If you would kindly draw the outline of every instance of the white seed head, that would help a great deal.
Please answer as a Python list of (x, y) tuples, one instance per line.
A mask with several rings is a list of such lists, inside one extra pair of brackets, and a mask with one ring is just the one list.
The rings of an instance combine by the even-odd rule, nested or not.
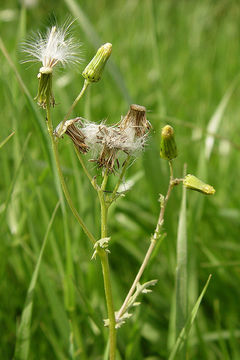
[(142, 150), (146, 141), (146, 135), (136, 138), (135, 135), (135, 131), (133, 127), (128, 127), (122, 131), (118, 126), (107, 126), (103, 123), (97, 124), (89, 122), (85, 122), (84, 126), (81, 126), (81, 130), (85, 137), (85, 142), (89, 147), (91, 149), (97, 152), (102, 149), (103, 145), (110, 149), (121, 150), (132, 155), (137, 152)]
[(71, 137), (74, 143), (79, 149), (80, 152), (87, 152), (89, 149), (94, 157), (91, 161), (97, 162), (98, 166), (101, 167), (107, 168), (109, 172), (114, 172), (115, 168), (115, 163), (119, 168), (119, 160), (122, 152), (131, 156), (136, 156), (139, 152), (143, 150), (149, 133), (144, 131), (142, 135), (136, 135), (136, 128), (135, 124), (130, 123), (122, 129), (119, 125), (119, 123), (111, 126), (107, 126), (104, 121), (99, 124), (90, 122), (82, 118), (76, 118), (59, 124), (54, 133), (58, 137), (62, 137), (64, 133), (65, 133)]
[(63, 66), (68, 64), (72, 65), (81, 62), (79, 51), (80, 44), (74, 40), (74, 38), (70, 35), (69, 30), (71, 23), (58, 28), (54, 26), (48, 29), (46, 34), (44, 37), (40, 32), (34, 37), (24, 43), (22, 49), (29, 57), (29, 58), (23, 62), (40, 61), (43, 68), (52, 68), (59, 63)]

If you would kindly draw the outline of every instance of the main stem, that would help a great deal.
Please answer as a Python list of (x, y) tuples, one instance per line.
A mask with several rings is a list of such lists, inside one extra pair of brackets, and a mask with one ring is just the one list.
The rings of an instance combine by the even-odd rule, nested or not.
[[(108, 253), (103, 249), (97, 250), (101, 260), (101, 262), (104, 282), (104, 286), (106, 299), (108, 316), (109, 322), (109, 342), (110, 346), (109, 355), (109, 360), (115, 360), (116, 354), (116, 332), (115, 323), (116, 325), (115, 316), (112, 292), (111, 286), (110, 273), (108, 258)], [(102, 239), (107, 237), (107, 223), (108, 207), (105, 201), (104, 194), (107, 182), (108, 176), (106, 170), (103, 180), (101, 188), (98, 192), (100, 202), (101, 210), (101, 237)]]
[(174, 186), (173, 181), (173, 172), (172, 163), (173, 162), (169, 161), (170, 173), (170, 177), (169, 184), (166, 196), (161, 204), (161, 208), (156, 228), (154, 234), (151, 239), (151, 242), (143, 261), (141, 266), (129, 291), (120, 309), (117, 314), (116, 319), (117, 320), (119, 320), (123, 314), (124, 314), (127, 309), (129, 301), (135, 290), (137, 285), (140, 280), (143, 273), (148, 263), (152, 253), (157, 241), (159, 238), (164, 219), (164, 215), (167, 203), (173, 187)]

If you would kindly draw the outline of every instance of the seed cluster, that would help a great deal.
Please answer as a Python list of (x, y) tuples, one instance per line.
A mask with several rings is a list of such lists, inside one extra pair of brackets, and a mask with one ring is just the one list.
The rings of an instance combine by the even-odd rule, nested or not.
[(71, 138), (78, 151), (85, 153), (90, 149), (95, 157), (92, 161), (96, 161), (99, 167), (107, 168), (109, 172), (113, 172), (116, 164), (119, 168), (119, 162), (118, 158), (122, 152), (129, 155), (134, 156), (144, 149), (149, 131), (151, 127), (150, 123), (146, 118), (146, 111), (145, 107), (133, 104), (130, 108), (126, 116), (118, 123), (109, 127), (103, 122), (99, 124), (90, 122), (81, 118), (76, 118), (65, 122), (64, 124), (60, 123), (55, 131), (56, 136), (60, 137), (65, 133)]

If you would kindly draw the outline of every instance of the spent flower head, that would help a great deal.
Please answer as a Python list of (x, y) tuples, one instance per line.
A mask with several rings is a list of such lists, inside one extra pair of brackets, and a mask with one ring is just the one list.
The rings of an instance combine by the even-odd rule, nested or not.
[(143, 150), (148, 136), (148, 131), (151, 127), (150, 123), (146, 120), (145, 107), (137, 105), (131, 105), (128, 113), (121, 122), (111, 126), (107, 126), (104, 121), (98, 124), (86, 120), (82, 118), (73, 119), (59, 124), (55, 131), (55, 135), (59, 138), (63, 136), (65, 132), (72, 140), (80, 152), (85, 153), (90, 149), (93, 153), (95, 159), (91, 161), (96, 161), (99, 167), (104, 167), (110, 172), (114, 171), (115, 163), (119, 168), (119, 156), (123, 153), (133, 156)]
[(70, 63), (70, 65), (79, 63), (81, 60), (79, 52), (79, 48), (80, 44), (70, 35), (70, 27), (72, 23), (63, 25), (62, 27), (54, 26), (48, 29), (45, 35), (39, 33), (28, 40), (23, 44), (23, 50), (29, 57), (25, 62), (38, 61), (42, 63), (42, 67), (52, 68), (59, 63), (64, 66)]
[(135, 137), (140, 137), (145, 135), (151, 129), (151, 125), (149, 121), (147, 120), (146, 115), (146, 107), (135, 104), (131, 104), (128, 112), (126, 116), (122, 118), (122, 119), (120, 123), (120, 128), (121, 130), (132, 129), (133, 132)]
[(69, 33), (69, 29), (72, 23), (66, 23), (65, 25), (59, 28), (55, 26), (49, 28), (44, 37), (40, 32), (34, 37), (24, 43), (22, 49), (30, 57), (23, 62), (38, 61), (42, 63), (38, 76), (39, 82), (38, 95), (37, 93), (36, 99), (39, 105), (45, 108), (48, 101), (50, 105), (54, 106), (55, 103), (52, 91), (52, 75), (53, 69), (58, 63), (64, 66), (68, 64), (71, 65), (79, 63), (81, 59), (79, 52), (79, 45)]

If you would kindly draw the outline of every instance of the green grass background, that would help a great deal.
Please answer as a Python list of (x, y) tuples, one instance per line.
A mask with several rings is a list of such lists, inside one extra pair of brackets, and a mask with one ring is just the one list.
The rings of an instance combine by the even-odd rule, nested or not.
[[(239, 177), (240, 88), (239, 79), (240, 51), (240, 5), (238, 0), (199, 1), (179, 0), (82, 1), (78, 0), (40, 1), (34, 8), (25, 8), (16, 0), (2, 0), (0, 7), (0, 34), (6, 48), (33, 99), (36, 94), (38, 65), (20, 64), (23, 57), (19, 50), (19, 43), (33, 31), (43, 30), (56, 19), (61, 25), (67, 16), (77, 19), (74, 24), (75, 35), (81, 41), (84, 61), (78, 69), (59, 70), (55, 73), (54, 90), (57, 105), (53, 112), (54, 125), (59, 124), (82, 85), (81, 71), (94, 54), (97, 46), (110, 41), (113, 45), (112, 57), (100, 82), (93, 85), (87, 95), (74, 112), (93, 121), (107, 118), (109, 123), (117, 122), (127, 112), (130, 102), (146, 106), (153, 129), (145, 152), (133, 164), (127, 173), (126, 180), (131, 179), (134, 185), (125, 198), (119, 200), (110, 211), (109, 228), (112, 238), (110, 261), (115, 307), (119, 308), (142, 260), (158, 217), (159, 208), (158, 193), (165, 193), (168, 180), (168, 165), (159, 158), (159, 136), (161, 127), (169, 122), (175, 129), (179, 155), (175, 162), (175, 176), (182, 177), (183, 163), (187, 163), (188, 171), (213, 185), (217, 191), (214, 197), (205, 197), (198, 193), (187, 192), (188, 268), (188, 304), (191, 311), (210, 273), (212, 277), (188, 340), (188, 359), (240, 359), (240, 320), (239, 316), (240, 278), (240, 253), (239, 234), (240, 222)], [(23, 310), (27, 292), (47, 227), (58, 199), (48, 155), (49, 148), (43, 140), (46, 134), (39, 126), (45, 129), (45, 113), (27, 100), (10, 63), (1, 52), (0, 59), (0, 143), (14, 130), (14, 135), (0, 150), (0, 359), (9, 359), (13, 357), (16, 338), (16, 328)], [(82, 352), (78, 359), (102, 359), (106, 344), (107, 330), (103, 328), (102, 320), (106, 315), (102, 278), (99, 261), (90, 261), (93, 250), (68, 208), (64, 222), (60, 208), (58, 209), (46, 246), (34, 295), (29, 359), (70, 359), (69, 346), (70, 326), (64, 300), (63, 282), (66, 265), (65, 232), (70, 234), (74, 267), (73, 285), (76, 303), (76, 318), (82, 343)], [(134, 315), (118, 332), (119, 359), (146, 360), (167, 359), (174, 342), (173, 330), (177, 231), (181, 200), (181, 187), (174, 190), (166, 211), (164, 227), (167, 235), (144, 276), (144, 280), (159, 279), (152, 293), (142, 297), (142, 305), (134, 311)], [(69, 139), (65, 138), (60, 142), (60, 154), (65, 177), (77, 208), (95, 236), (99, 236), (99, 209), (95, 195), (84, 176)], [(206, 141), (209, 132), (215, 133), (213, 147), (208, 157)], [(97, 173), (95, 166), (90, 162), (88, 166), (93, 175)]]

